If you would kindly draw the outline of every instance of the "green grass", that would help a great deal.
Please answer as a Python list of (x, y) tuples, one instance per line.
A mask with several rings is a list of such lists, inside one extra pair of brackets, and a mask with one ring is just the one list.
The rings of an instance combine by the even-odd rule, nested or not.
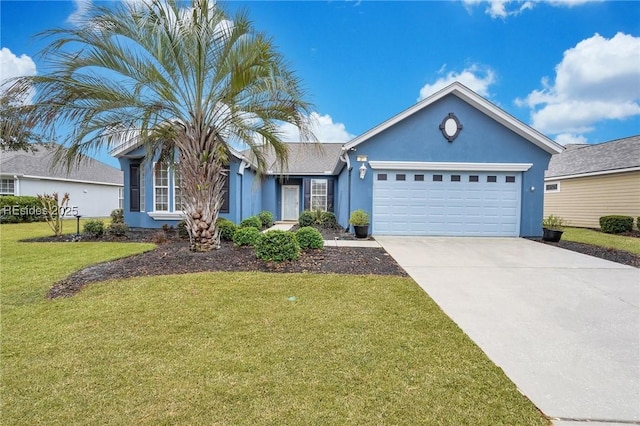
[[(83, 251), (73, 251), (71, 243), (33, 244), (12, 241), (28, 227), (1, 227), (3, 269), (2, 362), (2, 424), (334, 424), (543, 425), (549, 423), (536, 409), (411, 279), (399, 277), (246, 273), (205, 273), (128, 279), (90, 285), (74, 298), (44, 301), (44, 293), (55, 280), (82, 265), (147, 249), (143, 244), (82, 244)], [(44, 255), (56, 264), (54, 270), (34, 266)], [(12, 282), (5, 299), (4, 281)]]
[(563, 240), (589, 244), (626, 251), (640, 256), (640, 238), (609, 234), (585, 228), (574, 228), (568, 227), (564, 229)]

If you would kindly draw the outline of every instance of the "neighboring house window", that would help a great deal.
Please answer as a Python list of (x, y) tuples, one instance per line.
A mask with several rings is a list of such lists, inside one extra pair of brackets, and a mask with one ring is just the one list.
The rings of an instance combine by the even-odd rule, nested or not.
[(560, 192), (560, 182), (548, 182), (550, 183), (545, 183), (545, 191), (543, 192), (547, 193)]
[(169, 203), (169, 179), (168, 168), (166, 164), (161, 162), (157, 162), (154, 167), (154, 207), (155, 211), (168, 211)]
[(311, 184), (310, 204), (311, 211), (316, 210), (327, 211), (327, 193), (328, 179), (311, 179)]
[(118, 188), (118, 194), (119, 200), (118, 207), (119, 209), (123, 209), (124, 207), (124, 189), (125, 188), (122, 187)]
[(184, 211), (185, 209), (183, 202), (182, 192), (181, 190), (182, 182), (181, 175), (174, 169), (174, 211)]
[(5, 195), (14, 195), (15, 193), (15, 187), (14, 180), (12, 179), (0, 179), (0, 196)]

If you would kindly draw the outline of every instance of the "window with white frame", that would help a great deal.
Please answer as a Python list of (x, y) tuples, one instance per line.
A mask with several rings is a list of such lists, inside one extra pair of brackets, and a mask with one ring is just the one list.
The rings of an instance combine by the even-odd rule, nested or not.
[(140, 209), (138, 209), (142, 212), (145, 211), (145, 187), (146, 189), (145, 179), (146, 173), (144, 164), (142, 164), (139, 169), (139, 177), (140, 181), (139, 192), (139, 203)]
[(5, 195), (14, 195), (15, 193), (15, 186), (14, 179), (0, 179), (0, 196)]
[(182, 190), (181, 189), (182, 185), (182, 181), (180, 173), (174, 169), (174, 211), (184, 211), (185, 209), (183, 202)]
[(328, 179), (311, 179), (310, 202), (310, 210), (316, 210), (327, 211), (327, 197)]
[(560, 191), (560, 182), (549, 182), (545, 183), (545, 188), (544, 192), (547, 193), (561, 192)]
[(169, 176), (167, 164), (161, 162), (157, 162), (154, 167), (154, 207), (155, 211), (169, 211)]
[(120, 209), (124, 209), (124, 189), (123, 187), (119, 187), (118, 190), (118, 208)]

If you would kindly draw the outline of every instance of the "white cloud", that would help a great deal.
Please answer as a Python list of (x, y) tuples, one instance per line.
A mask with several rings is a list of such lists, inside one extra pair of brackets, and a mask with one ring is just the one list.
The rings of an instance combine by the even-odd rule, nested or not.
[(36, 66), (32, 58), (24, 54), (17, 56), (9, 49), (5, 47), (0, 49), (0, 82), (3, 82), (8, 79), (23, 76), (32, 76), (36, 74)]
[(564, 133), (565, 134), (560, 134), (555, 137), (555, 141), (561, 145), (574, 144), (587, 144), (588, 142), (587, 138), (581, 135), (579, 135)]
[(70, 24), (78, 25), (83, 22), (86, 16), (88, 11), (92, 5), (92, 0), (73, 0), (74, 6), (75, 4), (75, 9), (72, 13), (67, 19), (67, 22), (72, 23)]
[[(495, 74), (490, 68), (483, 68), (477, 65), (474, 65), (459, 72), (451, 71), (431, 84), (427, 84), (420, 89), (420, 95), (418, 101), (422, 100), (433, 94), (456, 81), (461, 83), (480, 95), (484, 97), (489, 97), (489, 86), (494, 83), (496, 79)], [(442, 67), (438, 73), (442, 75), (445, 71), (445, 67)]]
[[(316, 112), (312, 112), (309, 117), (314, 135), (319, 142), (328, 143), (344, 143), (356, 137), (347, 131), (344, 123), (334, 122), (331, 116), (327, 114), (323, 115)], [(278, 130), (281, 132), (283, 141), (288, 142), (300, 142), (301, 140), (297, 127), (289, 123), (283, 123)]]
[(475, 6), (486, 3), (485, 13), (495, 19), (500, 18), (504, 19), (510, 16), (515, 16), (520, 14), (526, 10), (532, 9), (538, 3), (546, 3), (555, 7), (572, 7), (595, 1), (602, 1), (600, 0), (549, 0), (545, 1), (515, 0), (463, 0), (465, 7), (470, 12)]
[(530, 107), (532, 126), (541, 131), (550, 134), (562, 135), (571, 134), (576, 137), (593, 130), (597, 122), (604, 120), (620, 120), (640, 114), (640, 37), (618, 33), (609, 40), (597, 34), (590, 38), (579, 42), (576, 46), (565, 51), (562, 60), (555, 68), (556, 74), (553, 84), (546, 78), (541, 81), (542, 88), (531, 92), (525, 99), (516, 99), (516, 105)]

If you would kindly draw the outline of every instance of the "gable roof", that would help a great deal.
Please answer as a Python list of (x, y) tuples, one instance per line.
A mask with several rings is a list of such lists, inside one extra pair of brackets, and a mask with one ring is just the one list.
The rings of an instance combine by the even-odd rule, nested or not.
[(353, 139), (345, 145), (345, 149), (351, 149), (408, 117), (425, 108), (448, 95), (454, 95), (461, 99), (475, 108), (540, 148), (551, 154), (562, 152), (563, 147), (534, 129), (520, 121), (503, 110), (457, 81), (435, 93), (395, 116)]
[(89, 157), (78, 166), (72, 167), (68, 174), (65, 167), (61, 165), (53, 167), (53, 154), (58, 147), (53, 144), (39, 144), (36, 152), (16, 151), (2, 152), (0, 159), (0, 172), (4, 175), (14, 175), (28, 177), (46, 178), (56, 180), (67, 180), (123, 186), (123, 173), (118, 169)]
[(636, 170), (640, 170), (640, 135), (629, 137), (598, 144), (582, 145), (552, 156), (545, 178), (554, 178), (590, 174), (605, 174)]
[[(281, 168), (273, 150), (269, 148), (264, 151), (265, 160), (267, 167), (266, 173), (280, 175), (324, 175), (337, 174), (342, 163), (340, 163), (339, 158), (342, 151), (342, 145), (338, 143), (286, 143), (288, 150), (288, 164)], [(241, 152), (250, 159), (254, 158), (249, 149)]]

